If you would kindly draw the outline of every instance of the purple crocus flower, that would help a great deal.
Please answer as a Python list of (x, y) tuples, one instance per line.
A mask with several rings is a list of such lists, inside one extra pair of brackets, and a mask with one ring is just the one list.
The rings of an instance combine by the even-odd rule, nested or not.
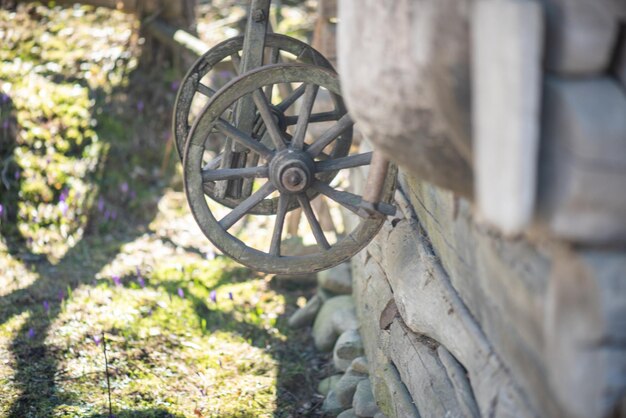
[(180, 298), (184, 298), (185, 296), (184, 290), (183, 289), (179, 287), (177, 290), (178, 295)]
[(127, 182), (123, 182), (120, 186), (120, 190), (123, 194), (127, 194), (129, 190), (129, 186)]
[(43, 303), (43, 307), (47, 314), (49, 312), (50, 306), (48, 301), (46, 300), (44, 300)]
[(64, 292), (63, 290), (59, 290), (58, 294), (58, 298), (60, 302), (62, 302), (65, 296)]
[(98, 200), (97, 207), (99, 212), (103, 212), (104, 208), (104, 200), (102, 196), (100, 196)]
[(28, 332), (28, 337), (29, 339), (33, 339), (35, 336), (35, 330), (31, 327)]
[(15, 180), (19, 180), (21, 175), (20, 171), (18, 169), (15, 173)]
[(137, 109), (139, 112), (143, 112), (144, 108), (144, 102), (141, 100), (140, 99), (137, 103)]
[(180, 81), (179, 80), (175, 80), (171, 82), (170, 87), (172, 91), (177, 91), (180, 85)]
[(115, 220), (117, 217), (117, 212), (114, 210), (112, 210), (110, 216), (112, 220)]
[(137, 281), (141, 288), (145, 288), (145, 281), (139, 269), (139, 267), (136, 267)]
[(233, 301), (231, 300), (235, 299), (233, 298), (233, 294), (232, 292), (228, 292), (228, 296), (229, 300)]
[(0, 100), (2, 104), (6, 104), (9, 100), (9, 96), (3, 93), (1, 93), (0, 96)]
[(115, 285), (119, 287), (120, 285), (121, 287), (122, 283), (119, 275), (114, 275), (113, 274), (112, 279)]
[(4, 213), (4, 208), (2, 204), (0, 204), (0, 217), (2, 217)]
[(212, 290), (210, 293), (210, 300), (214, 303), (216, 303), (217, 295), (215, 290)]
[(63, 216), (65, 216), (67, 212), (68, 208), (68, 206), (66, 202), (64, 201), (60, 201), (58, 205), (60, 209)]
[(93, 337), (94, 343), (95, 341), (96, 346), (99, 346), (102, 340), (102, 337), (99, 335), (94, 335)]
[(60, 198), (59, 196), (59, 201), (64, 203), (69, 195), (69, 193), (68, 189), (65, 188), (61, 193)]

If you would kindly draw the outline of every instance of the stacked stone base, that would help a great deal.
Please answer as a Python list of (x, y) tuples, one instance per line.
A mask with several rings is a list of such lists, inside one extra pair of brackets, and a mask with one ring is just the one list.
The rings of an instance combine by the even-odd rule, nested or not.
[(290, 318), (289, 325), (295, 328), (311, 326), (316, 348), (321, 351), (333, 353), (333, 368), (336, 373), (322, 380), (317, 389), (325, 398), (322, 409), (325, 416), (336, 416), (340, 418), (386, 418), (379, 408), (373, 395), (369, 375), (368, 361), (365, 355), (354, 300), (352, 296), (353, 288), (349, 264), (343, 264), (318, 274), (318, 291), (309, 301)]

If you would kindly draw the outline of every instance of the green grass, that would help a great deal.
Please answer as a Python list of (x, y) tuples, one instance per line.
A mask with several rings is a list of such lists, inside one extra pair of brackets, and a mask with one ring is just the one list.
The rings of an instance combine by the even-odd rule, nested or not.
[[(0, 417), (107, 417), (109, 388), (115, 417), (280, 417), (310, 415), (320, 400), (312, 397), (321, 362), (306, 331), (290, 331), (285, 322), (303, 291), (275, 289), (266, 276), (250, 271), (219, 255), (199, 232), (187, 208), (174, 155), (166, 153), (174, 94), (170, 83), (181, 75), (164, 61), (146, 62), (136, 35), (137, 21), (116, 12), (85, 7), (51, 9), (39, 4), (20, 4), (15, 15), (0, 9), (0, 30), (5, 35), (0, 51), (0, 91), (11, 100), (0, 105), (0, 204), (4, 205), (0, 221)], [(104, 342), (107, 348), (109, 386), (105, 369)], [(241, 7), (232, 2), (222, 1), (226, 7)]]
[[(0, 416), (97, 416), (106, 412), (107, 404), (103, 344), (99, 342), (103, 334), (107, 345), (113, 408), (116, 416), (136, 416), (137, 411), (152, 411), (145, 416), (160, 416), (154, 411), (181, 416), (241, 417), (286, 416), (299, 405), (292, 399), (279, 399), (279, 389), (293, 391), (295, 400), (310, 395), (313, 379), (305, 376), (305, 366), (314, 356), (303, 333), (295, 333), (286, 327), (286, 306), (293, 306), (298, 293), (281, 294), (270, 288), (267, 279), (242, 268), (222, 256), (206, 261), (197, 256), (171, 254), (164, 259), (140, 266), (141, 282), (134, 268), (120, 261), (125, 253), (123, 248), (113, 262), (106, 265), (90, 280), (80, 277), (67, 278), (80, 273), (75, 259), (37, 269), (40, 277), (21, 292), (16, 290), (1, 299), (0, 314), (4, 321), (0, 329), (0, 384), (7, 394), (0, 403)], [(157, 248), (160, 241), (155, 238), (142, 243)], [(56, 277), (63, 277), (70, 282), (65, 289)], [(46, 281), (45, 274), (51, 274), (49, 283), (39, 284)], [(113, 276), (121, 277), (117, 284)], [(27, 302), (16, 303), (23, 297)]]

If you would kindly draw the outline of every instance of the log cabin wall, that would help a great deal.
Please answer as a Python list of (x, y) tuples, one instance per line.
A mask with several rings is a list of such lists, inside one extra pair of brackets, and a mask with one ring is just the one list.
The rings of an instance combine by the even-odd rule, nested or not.
[[(548, 417), (585, 418), (626, 417), (626, 128), (626, 2), (619, 0), (589, 2), (582, 0), (406, 0), (387, 2), (372, 0), (340, 0), (338, 63), (348, 106), (362, 134), (400, 166), (397, 216), (387, 222), (375, 240), (352, 261), (354, 296), (374, 394), (382, 411), (389, 417)], [(365, 181), (365, 172), (359, 171), (354, 181)]]

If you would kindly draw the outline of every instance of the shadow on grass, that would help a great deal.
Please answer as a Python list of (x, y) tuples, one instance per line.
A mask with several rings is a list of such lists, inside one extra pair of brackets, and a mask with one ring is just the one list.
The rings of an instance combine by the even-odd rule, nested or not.
[[(287, 322), (292, 312), (288, 310), (278, 316), (275, 326), (282, 335), (286, 335), (287, 339), (283, 340), (268, 330), (259, 322), (254, 321), (256, 307), (248, 302), (234, 301), (233, 312), (224, 312), (217, 303), (206, 298), (200, 298), (193, 294), (189, 280), (170, 280), (151, 287), (158, 289), (162, 288), (172, 297), (180, 297), (179, 290), (183, 290), (184, 298), (191, 303), (196, 317), (207, 326), (202, 334), (209, 335), (216, 331), (227, 332), (239, 336), (253, 346), (264, 350), (278, 363), (277, 378), (277, 393), (276, 406), (273, 416), (277, 418), (296, 417), (311, 417), (318, 416), (318, 408), (323, 400), (312, 396), (316, 389), (316, 384), (328, 363), (328, 359), (316, 351), (308, 329), (295, 330), (290, 328)], [(284, 297), (286, 307), (292, 307), (296, 305), (297, 298), (303, 295), (303, 288), (285, 289), (279, 286), (272, 286), (272, 290)], [(226, 280), (222, 276), (216, 285), (205, 289), (216, 292), (225, 283), (242, 282), (243, 275), (235, 275), (235, 280)], [(238, 317), (251, 317), (249, 320), (237, 318)], [(246, 277), (255, 277), (250, 272)], [(218, 296), (222, 299), (225, 297), (223, 293)]]
[[(112, 222), (97, 224), (95, 210), (91, 211), (90, 228), (81, 241), (69, 250), (57, 264), (53, 264), (44, 257), (30, 252), (24, 238), (17, 233), (17, 208), (20, 186), (19, 182), (14, 182), (8, 194), (3, 193), (2, 199), (5, 203), (4, 222), (0, 223), (0, 232), (5, 238), (9, 253), (22, 261), (27, 268), (36, 274), (37, 279), (31, 284), (0, 297), (0, 325), (21, 314), (29, 314), (10, 346), (15, 362), (13, 382), (21, 393), (13, 403), (8, 416), (14, 418), (51, 416), (55, 406), (74, 402), (70, 397), (59, 392), (56, 387), (55, 378), (58, 372), (58, 365), (55, 354), (45, 343), (51, 325), (62, 310), (69, 293), (81, 285), (90, 284), (97, 273), (114, 258), (125, 243), (131, 242), (144, 233), (157, 212), (157, 199), (144, 199), (140, 208), (127, 218)], [(105, 132), (97, 128), (101, 141), (110, 146), (110, 151), (99, 182), (111, 199), (115, 200), (115, 188), (121, 179), (130, 178), (132, 170), (137, 168), (152, 173), (155, 165), (159, 166), (163, 158), (163, 147), (156, 145), (148, 146), (153, 158), (146, 158), (145, 148), (140, 155), (133, 155), (118, 147), (126, 142), (137, 141), (136, 130), (139, 126), (132, 124), (137, 102), (154, 102), (163, 103), (163, 97), (159, 97), (158, 89), (151, 90), (145, 87), (147, 75), (139, 70), (130, 75), (130, 84), (121, 93), (117, 99), (105, 104), (105, 93), (98, 91), (91, 92), (91, 96), (96, 99), (95, 117), (106, 130), (106, 118), (113, 109), (126, 114), (126, 119), (118, 122), (120, 127), (132, 126), (130, 131), (123, 132), (125, 139), (115, 137), (121, 132)], [(143, 118), (150, 119), (160, 133), (169, 131), (169, 103), (165, 115), (160, 108), (147, 106)], [(167, 171), (161, 178), (152, 178), (146, 186), (150, 194), (160, 197), (168, 181)], [(164, 411), (156, 410), (128, 411), (117, 416), (173, 416)], [(123, 211), (128, 202), (115, 202)], [(106, 242), (98, 235), (104, 231), (109, 237)], [(154, 141), (154, 137), (145, 135), (143, 141)], [(116, 97), (117, 91), (109, 97)]]

